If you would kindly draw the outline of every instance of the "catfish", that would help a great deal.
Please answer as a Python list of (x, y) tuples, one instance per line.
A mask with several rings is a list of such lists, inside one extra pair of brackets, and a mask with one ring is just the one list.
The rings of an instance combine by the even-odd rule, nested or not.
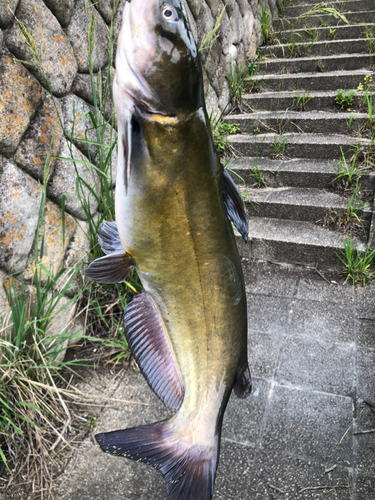
[(118, 160), (115, 199), (116, 221), (103, 223), (99, 231), (99, 243), (105, 255), (92, 263), (86, 271), (86, 276), (99, 283), (114, 283), (123, 281), (134, 265), (144, 288), (126, 308), (124, 315), (125, 334), (132, 353), (150, 387), (166, 406), (177, 411), (170, 419), (133, 428), (98, 434), (95, 438), (103, 451), (150, 465), (163, 474), (169, 500), (208, 500), (212, 498), (219, 454), (223, 416), (232, 390), (242, 399), (251, 393), (251, 381), (247, 356), (247, 310), (244, 280), (232, 222), (247, 242), (248, 220), (243, 200), (231, 178), (220, 162), (214, 143), (205, 105), (201, 61), (182, 0), (131, 0), (125, 4), (116, 57), (116, 75), (112, 86), (118, 123)]

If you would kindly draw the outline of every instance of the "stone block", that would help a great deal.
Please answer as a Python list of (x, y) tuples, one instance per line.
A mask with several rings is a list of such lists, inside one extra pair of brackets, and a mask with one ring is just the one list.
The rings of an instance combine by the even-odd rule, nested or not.
[(85, 5), (84, 0), (77, 0), (75, 6), (71, 21), (67, 29), (68, 35), (78, 62), (78, 70), (82, 73), (89, 73), (89, 57), (88, 34), (93, 13), (95, 18), (94, 31), (94, 45), (92, 53), (92, 63), (94, 72), (106, 66), (108, 62), (108, 56), (109, 42), (108, 29), (105, 23), (99, 14), (93, 6)]
[(97, 154), (97, 149), (95, 145), (83, 141), (97, 142), (97, 136), (93, 122), (90, 117), (90, 113), (93, 114), (93, 107), (89, 105), (82, 99), (70, 93), (61, 100), (65, 129), (70, 139), (79, 150), (88, 158), (93, 162)]
[[(102, 116), (98, 116), (95, 120), (97, 124), (101, 123), (102, 125), (95, 128), (89, 113), (92, 113), (95, 117), (95, 110), (82, 99), (71, 94), (62, 99), (62, 105), (66, 134), (72, 134), (70, 138), (77, 148), (93, 163), (99, 168), (106, 168), (106, 173), (109, 177), (109, 182), (110, 186), (114, 186), (116, 177), (117, 155), (117, 146), (113, 146), (110, 158), (106, 161), (108, 156), (109, 148), (117, 141), (117, 132), (108, 124), (106, 124)], [(98, 146), (84, 141), (94, 142), (104, 146)]]
[(355, 338), (355, 326), (354, 309), (347, 307), (341, 307), (336, 305), (335, 307), (328, 307), (326, 303), (317, 301), (307, 300), (298, 300), (293, 303), (291, 320), (288, 333), (298, 336), (302, 335), (309, 336), (331, 342), (352, 343)]
[(283, 344), (284, 340), (283, 334), (277, 331), (272, 333), (259, 332), (251, 328), (248, 333), (248, 358), (249, 366), (252, 377), (259, 377), (271, 380), (273, 377), (277, 367), (281, 348)]
[(288, 324), (289, 311), (290, 307), (290, 300), (282, 297), (272, 297), (247, 294), (248, 314), (249, 329), (261, 332), (270, 333), (281, 333), (285, 332)]
[[(271, 450), (261, 452), (257, 458), (247, 487), (241, 489), (242, 496), (226, 497), (256, 500), (310, 500), (314, 499), (335, 500), (352, 500), (351, 491), (348, 486), (352, 489), (354, 485), (353, 470), (349, 467), (337, 467), (329, 474), (324, 471), (336, 464), (330, 460), (323, 463), (306, 459), (305, 455), (289, 454)], [(304, 488), (323, 488), (309, 490)]]
[(288, 337), (283, 346), (275, 378), (279, 383), (287, 385), (291, 384), (306, 389), (347, 396), (353, 396), (354, 391), (355, 373), (355, 355), (353, 345), (344, 345), (329, 343), (320, 340), (312, 339), (301, 339)]
[(245, 399), (237, 398), (233, 391), (224, 415), (222, 434), (222, 443), (226, 441), (234, 442), (248, 447), (252, 449), (253, 453), (257, 451), (262, 432), (261, 432), (265, 417), (271, 385), (269, 382), (255, 378), (253, 378), (253, 386), (251, 394)]
[(103, 104), (101, 111), (107, 120), (111, 122), (114, 127), (116, 127), (115, 113), (111, 97), (111, 90), (115, 73), (115, 68), (110, 68), (110, 82), (107, 82), (107, 67), (102, 72), (102, 84), (100, 90), (98, 84), (99, 77), (98, 73), (94, 75), (94, 85), (95, 90), (93, 90), (91, 80), (91, 75), (79, 73), (73, 83), (72, 92), (83, 99), (87, 102), (92, 105), (94, 104), (94, 98), (93, 94), (95, 91), (97, 102), (99, 102), (99, 90), (102, 94)]
[(99, 0), (93, 1), (91, 0), (94, 5), (103, 18), (106, 23), (110, 25), (114, 12), (114, 0)]
[[(15, 153), (15, 162), (36, 179), (43, 180), (46, 160), (48, 153), (51, 157), (59, 155), (62, 136), (63, 134), (59, 118), (62, 120), (62, 112), (58, 102), (56, 99), (57, 110), (51, 96), (47, 95), (42, 106), (37, 112), (24, 135)], [(49, 166), (49, 174), (52, 175), (55, 163), (55, 159), (51, 158)]]
[(49, 352), (53, 355), (56, 362), (61, 362), (65, 359), (66, 350), (69, 346), (70, 342), (69, 338), (65, 338), (59, 339), (58, 336), (62, 336), (69, 335), (75, 328), (74, 320), (76, 309), (76, 301), (63, 296), (57, 301), (56, 297), (50, 297), (56, 305), (52, 312), (52, 318), (47, 328), (46, 335), (44, 343)]
[(0, 154), (8, 156), (14, 153), (33, 116), (40, 105), (44, 97), (44, 90), (35, 78), (26, 70), (24, 66), (14, 59), (7, 51), (3, 51), (0, 55)]
[(30, 72), (48, 89), (47, 82), (55, 96), (62, 96), (69, 92), (78, 69), (72, 46), (57, 20), (42, 0), (21, 0), (16, 13), (17, 17), (32, 35), (36, 45), (40, 65), (35, 64), (32, 52), (26, 45), (24, 37), (16, 23), (5, 32), (5, 42), (9, 50), (19, 59), (31, 63), (29, 67)]
[(58, 20), (62, 27), (66, 27), (69, 23), (74, 7), (74, 0), (43, 0), (47, 6)]
[(4, 0), (0, 2), (0, 28), (3, 29), (7, 28), (13, 21), (14, 17), (14, 13), (16, 10), (19, 0), (7, 0), (7, 4)]
[(77, 226), (65, 255), (62, 266), (66, 270), (61, 279), (61, 283), (63, 283), (70, 279), (72, 275), (74, 276), (70, 286), (66, 293), (70, 297), (80, 292), (84, 287), (85, 279), (84, 271), (89, 264), (91, 259), (89, 254), (90, 250), (89, 223), (82, 221), (78, 221)]
[(352, 437), (349, 432), (341, 442), (340, 441), (353, 421), (353, 404), (351, 398), (299, 390), (292, 387), (282, 387), (275, 384), (270, 398), (266, 426), (265, 424), (262, 446), (264, 450), (280, 453), (286, 453), (291, 456), (297, 456), (320, 463), (330, 461), (335, 465), (353, 464)]
[[(60, 268), (71, 239), (75, 231), (77, 225), (73, 217), (66, 213), (64, 223), (63, 221), (61, 208), (50, 201), (47, 201), (43, 217), (43, 224), (44, 232), (40, 231), (38, 238), (38, 255), (40, 256), (42, 252), (41, 243), (44, 242), (42, 259), (38, 259), (50, 273), (55, 278)], [(25, 271), (25, 279), (32, 280), (34, 275), (36, 263), (34, 257), (30, 262)], [(48, 278), (47, 274), (43, 271), (41, 275), (42, 282), (45, 282)]]
[(0, 201), (0, 219), (1, 223), (0, 236), (0, 264), (7, 272), (18, 272), (23, 271), (28, 261), (33, 244), (38, 223), (39, 211), (41, 199), (41, 189), (38, 183), (32, 178), (10, 162), (5, 160), (3, 166), (3, 170), (0, 175), (0, 186), (3, 186)]
[(10, 307), (5, 289), (4, 285), (8, 275), (6, 272), (0, 269), (0, 329), (2, 324), (2, 320), (5, 321), (5, 317), (9, 314), (10, 308)]
[[(97, 172), (89, 163), (85, 156), (71, 143), (63, 139), (60, 155), (61, 159), (56, 161), (54, 172), (48, 186), (47, 193), (50, 198), (59, 204), (61, 204), (64, 195), (65, 203), (65, 209), (70, 213), (80, 219), (85, 220), (87, 215), (83, 207), (82, 200), (86, 203), (87, 209), (92, 216), (97, 212), (98, 203), (95, 197), (90, 190), (97, 192), (99, 184), (99, 180)], [(79, 187), (79, 192), (77, 192), (77, 184)]]
[(375, 403), (375, 387), (374, 383), (375, 377), (375, 351), (371, 349), (363, 348), (359, 348), (357, 354), (357, 397), (361, 398), (365, 400), (369, 400)]

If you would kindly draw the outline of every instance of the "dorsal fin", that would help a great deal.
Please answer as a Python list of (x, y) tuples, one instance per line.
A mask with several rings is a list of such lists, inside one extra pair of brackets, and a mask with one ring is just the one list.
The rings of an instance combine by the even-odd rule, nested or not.
[(249, 230), (248, 219), (245, 204), (240, 193), (236, 185), (226, 170), (221, 166), (223, 168), (222, 177), (222, 188), (224, 205), (228, 216), (242, 236), (245, 242), (247, 242)]
[(122, 246), (119, 235), (116, 221), (108, 222), (110, 221), (104, 221), (100, 226), (98, 233), (98, 238), (99, 244), (101, 249), (106, 255), (114, 253), (119, 253), (124, 252), (123, 246)]
[(125, 310), (124, 319), (125, 333), (129, 346), (136, 361), (147, 381), (155, 393), (168, 407), (178, 409), (182, 403), (184, 395), (184, 387), (176, 356), (163, 319), (155, 302), (147, 292), (143, 292), (135, 297)]

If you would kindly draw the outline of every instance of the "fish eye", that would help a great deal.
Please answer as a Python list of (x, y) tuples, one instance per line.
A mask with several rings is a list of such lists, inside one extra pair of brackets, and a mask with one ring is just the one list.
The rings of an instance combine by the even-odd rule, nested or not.
[(177, 22), (178, 20), (177, 12), (176, 11), (174, 7), (169, 5), (167, 5), (163, 7), (163, 17), (169, 22)]

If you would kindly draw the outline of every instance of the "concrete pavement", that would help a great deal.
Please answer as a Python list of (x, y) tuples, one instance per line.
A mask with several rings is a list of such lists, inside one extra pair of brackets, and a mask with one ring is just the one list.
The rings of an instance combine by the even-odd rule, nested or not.
[[(249, 317), (249, 360), (253, 378), (253, 394), (245, 401), (232, 396), (225, 414), (220, 459), (216, 482), (214, 500), (266, 500), (277, 499), (372, 500), (375, 496), (375, 432), (363, 433), (375, 429), (375, 317), (375, 286), (357, 287), (341, 283), (335, 274), (324, 274), (329, 283), (314, 271), (246, 261), (243, 265), (246, 279)], [(161, 475), (147, 466), (104, 454), (88, 437), (79, 448), (57, 484), (54, 500), (165, 500), (165, 489)], [(112, 382), (114, 376), (99, 374), (105, 389), (103, 393), (114, 398), (131, 400), (140, 404), (110, 403), (100, 415), (94, 433), (119, 429), (156, 421), (168, 417), (168, 412), (148, 387), (141, 374), (129, 369), (124, 371)]]

